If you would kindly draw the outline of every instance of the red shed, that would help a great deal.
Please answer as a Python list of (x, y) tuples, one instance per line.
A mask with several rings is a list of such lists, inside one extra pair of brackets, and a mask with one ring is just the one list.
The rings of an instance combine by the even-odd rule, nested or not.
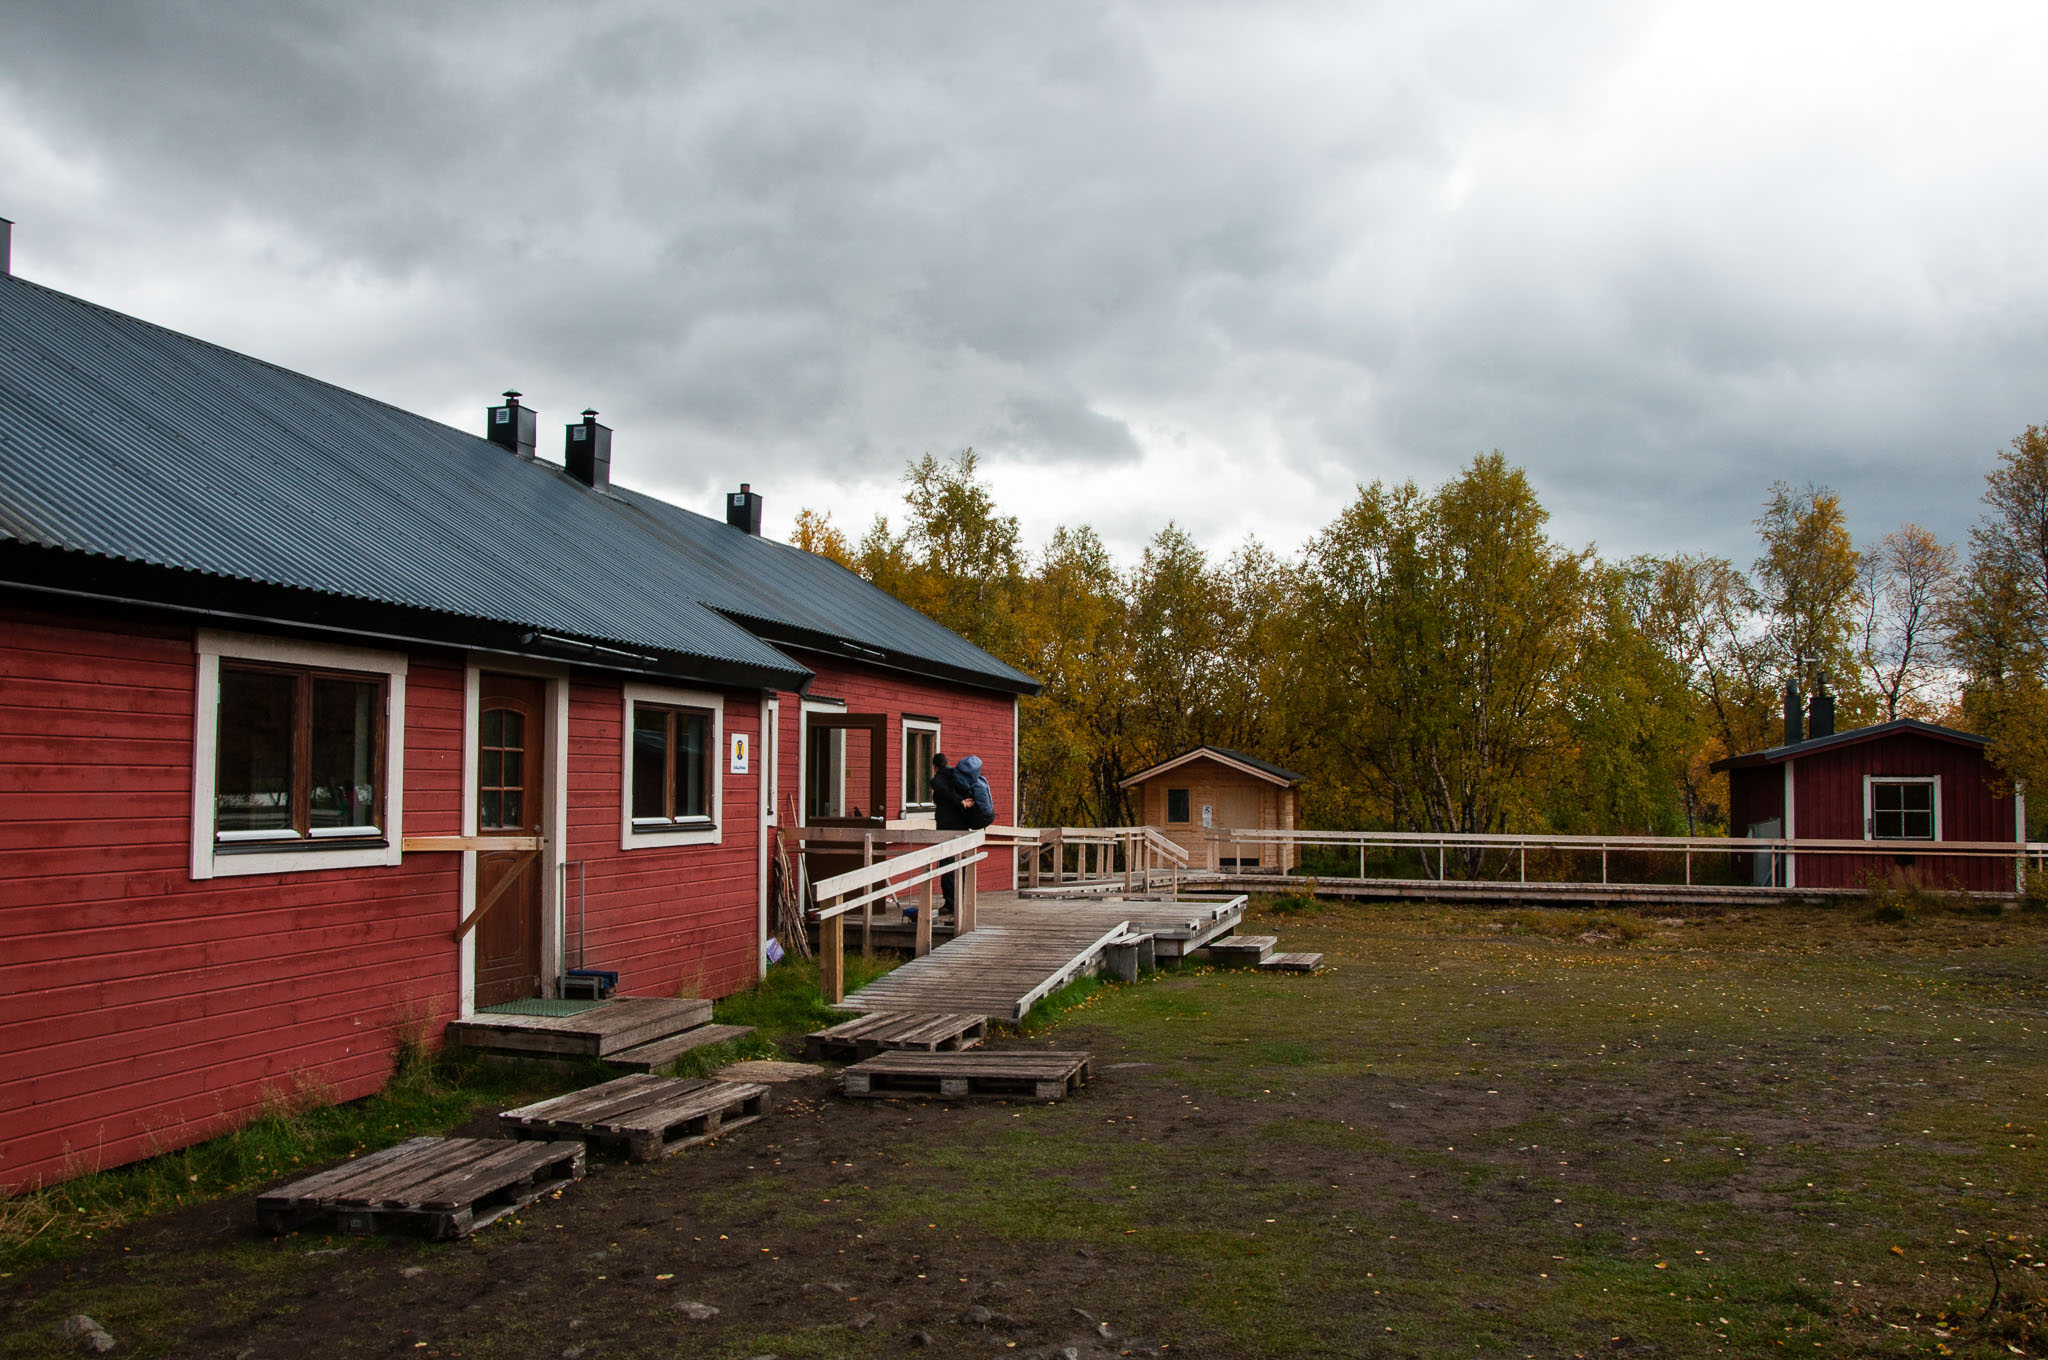
[(2013, 858), (1927, 854), (1918, 847), (1941, 842), (2025, 842), (2025, 804), (1985, 755), (1986, 738), (1917, 720), (1903, 719), (1822, 735), (1718, 761), (1713, 768), (1730, 774), (1730, 834), (1737, 836), (1870, 841), (1874, 854), (1792, 853), (1774, 868), (1769, 857), (1758, 855), (1757, 882), (1798, 888), (1858, 887), (1872, 874), (1901, 874), (1929, 888), (2008, 892), (2016, 886)]
[[(535, 412), (510, 392), (475, 435), (8, 276), (0, 264), (0, 954), (11, 970), (0, 1004), (0, 1188), (30, 1186), (186, 1145), (243, 1121), (273, 1095), (365, 1096), (387, 1080), (398, 1041), (495, 1008), (527, 1008), (615, 973), (622, 995), (719, 997), (760, 975), (774, 836), (788, 824), (883, 825), (930, 815), (922, 775), (933, 747), (981, 756), (1003, 815), (1015, 819), (1017, 699), (1037, 683), (838, 565), (760, 535), (760, 498), (743, 484), (717, 518), (682, 509), (612, 481), (612, 433), (590, 412), (564, 429), (561, 462), (542, 454)], [(1010, 887), (1008, 862), (993, 856), (978, 868), (984, 889)]]

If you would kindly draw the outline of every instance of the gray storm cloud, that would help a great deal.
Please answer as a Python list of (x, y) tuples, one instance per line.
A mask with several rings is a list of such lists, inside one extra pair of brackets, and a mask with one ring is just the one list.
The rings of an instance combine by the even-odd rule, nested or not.
[(2028, 58), (2048, 27), (2030, 8), (1961, 7), (1931, 26), (1916, 9), (1295, 5), (267, 6), (25, 4), (0, 6), (0, 214), (17, 218), (20, 273), (472, 428), (497, 389), (518, 385), (550, 420), (595, 404), (618, 429), (621, 478), (690, 500), (744, 477), (773, 492), (771, 520), (817, 502), (854, 524), (893, 504), (905, 459), (974, 444), (1032, 536), (1090, 517), (1126, 552), (1171, 517), (1221, 546), (1250, 531), (1287, 548), (1321, 525), (1357, 479), (1441, 476), (1496, 445), (1529, 468), (1563, 535), (1614, 551), (1706, 549), (1748, 556), (1748, 523), (1772, 478), (1833, 483), (1870, 537), (1909, 517), (1960, 534), (1993, 448), (2048, 411), (2048, 269), (2037, 243), (2048, 191)]

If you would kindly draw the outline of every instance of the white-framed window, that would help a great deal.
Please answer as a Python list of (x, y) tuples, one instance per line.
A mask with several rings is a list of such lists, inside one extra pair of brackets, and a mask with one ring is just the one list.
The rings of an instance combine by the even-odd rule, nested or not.
[(1864, 781), (1865, 838), (1871, 840), (1898, 841), (1937, 841), (1941, 839), (1941, 813), (1940, 780), (1938, 776), (1904, 777), (1867, 776)]
[(195, 636), (196, 663), (191, 872), (193, 879), (398, 864), (401, 860), (406, 656), (396, 653), (201, 629)]
[(621, 847), (626, 850), (662, 846), (719, 843), (722, 814), (723, 697), (717, 693), (638, 684), (624, 685), (623, 712)]
[(934, 809), (931, 781), (933, 756), (940, 751), (941, 724), (936, 720), (906, 716), (902, 720), (903, 775), (902, 790), (902, 815), (906, 817)]

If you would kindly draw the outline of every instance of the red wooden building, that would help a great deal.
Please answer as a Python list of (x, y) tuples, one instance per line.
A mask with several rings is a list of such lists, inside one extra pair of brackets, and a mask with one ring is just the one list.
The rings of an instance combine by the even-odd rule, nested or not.
[[(0, 273), (0, 952), (10, 971), (0, 1014), (0, 1187), (25, 1187), (185, 1145), (247, 1118), (271, 1092), (364, 1096), (387, 1079), (397, 1037), (515, 999), (556, 994), (572, 966), (618, 971), (623, 994), (719, 996), (754, 981), (762, 967), (771, 838), (790, 822), (865, 825), (918, 817), (929, 750), (982, 755), (1000, 812), (1014, 821), (1017, 699), (1036, 683), (830, 562), (760, 537), (760, 498), (744, 485), (715, 519), (636, 493), (610, 480), (611, 433), (590, 413), (565, 429), (561, 463), (539, 453), (535, 413), (509, 394), (478, 437)], [(984, 888), (1008, 887), (1009, 865), (993, 857), (980, 866)]]
[(1872, 875), (1902, 879), (1935, 889), (2010, 892), (2015, 886), (2014, 858), (1926, 854), (1920, 847), (1939, 842), (2025, 842), (2025, 806), (1985, 755), (1986, 738), (1907, 718), (1834, 733), (1824, 721), (1822, 734), (1720, 761), (1712, 768), (1729, 773), (1731, 834), (1736, 836), (1869, 842), (1873, 853), (1798, 853), (1754, 856), (1757, 883), (1800, 888), (1858, 888)]

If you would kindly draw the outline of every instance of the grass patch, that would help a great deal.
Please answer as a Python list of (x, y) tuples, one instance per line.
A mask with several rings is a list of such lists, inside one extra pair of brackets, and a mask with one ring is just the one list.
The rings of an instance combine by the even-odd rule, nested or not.
[[(753, 1026), (756, 1038), (770, 1045), (787, 1038), (800, 1037), (844, 1019), (845, 1015), (832, 1009), (823, 999), (816, 961), (790, 957), (770, 967), (761, 981), (752, 988), (731, 995), (715, 1003), (713, 1017), (718, 1022)], [(845, 957), (845, 990), (856, 991), (897, 966), (897, 960), (890, 957), (865, 958), (851, 953)]]
[(1092, 1004), (1111, 984), (1098, 976), (1090, 975), (1078, 978), (1038, 1001), (1016, 1026), (1019, 1033), (1034, 1034), (1055, 1026), (1073, 1013)]
[(98, 1236), (139, 1219), (247, 1191), (312, 1166), (386, 1147), (418, 1134), (443, 1131), (487, 1106), (523, 1103), (607, 1079), (615, 1073), (597, 1062), (529, 1069), (481, 1062), (457, 1048), (430, 1055), (422, 1044), (401, 1044), (393, 1077), (380, 1094), (338, 1105), (323, 1104), (313, 1089), (272, 1096), (256, 1119), (224, 1135), (127, 1166), (84, 1175), (40, 1191), (0, 1199), (0, 1271), (12, 1272), (84, 1247)]

